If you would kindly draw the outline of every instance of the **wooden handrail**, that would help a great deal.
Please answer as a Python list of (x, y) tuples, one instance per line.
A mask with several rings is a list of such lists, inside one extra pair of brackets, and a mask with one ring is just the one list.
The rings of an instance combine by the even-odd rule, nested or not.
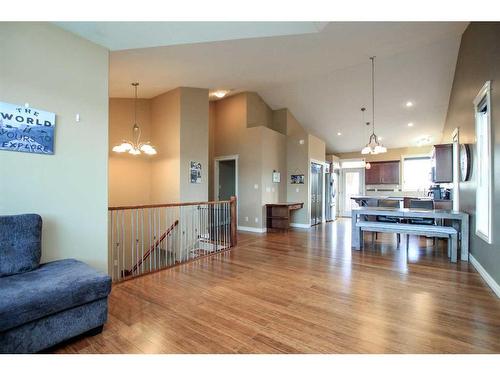
[(161, 236), (150, 248), (143, 256), (141, 260), (136, 263), (133, 268), (129, 271), (130, 273), (131, 274), (137, 270), (140, 266), (147, 258), (160, 244), (177, 225), (179, 224), (179, 220), (175, 220), (175, 221)]
[(231, 203), (231, 200), (224, 200), (222, 201), (216, 201), (194, 202), (173, 203), (161, 204), (144, 205), (130, 206), (120, 206), (108, 207), (108, 211), (124, 210), (137, 209), (160, 208), (165, 207), (176, 207), (187, 206), (206, 205), (210, 205), (222, 203)]

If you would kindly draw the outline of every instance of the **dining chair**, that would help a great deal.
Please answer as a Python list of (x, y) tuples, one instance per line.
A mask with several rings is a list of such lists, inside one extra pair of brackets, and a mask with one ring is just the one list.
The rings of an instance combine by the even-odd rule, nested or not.
[[(399, 208), (400, 204), (398, 200), (386, 199), (379, 199), (378, 202), (377, 206), (379, 207), (394, 208)], [(377, 216), (377, 221), (381, 222), (392, 223), (399, 223), (400, 219), (396, 217), (384, 216)], [(401, 234), (397, 233), (397, 242), (400, 243), (400, 235)]]
[[(426, 209), (430, 210), (434, 209), (434, 202), (431, 200), (427, 200), (413, 199), (409, 201), (409, 209)], [(435, 219), (430, 218), (412, 218), (408, 219), (408, 224), (429, 225), (436, 225)], [(407, 235), (407, 241), (406, 245), (408, 249), (409, 241), (409, 235)], [(433, 243), (434, 245), (437, 239), (433, 236)]]
[[(360, 204), (364, 207), (377, 207), (378, 205), (378, 199), (376, 198), (372, 198), (364, 200)], [(377, 217), (372, 215), (363, 215), (363, 220), (368, 221), (377, 221)], [(371, 232), (372, 238), (372, 245), (374, 241), (378, 237), (376, 232)]]

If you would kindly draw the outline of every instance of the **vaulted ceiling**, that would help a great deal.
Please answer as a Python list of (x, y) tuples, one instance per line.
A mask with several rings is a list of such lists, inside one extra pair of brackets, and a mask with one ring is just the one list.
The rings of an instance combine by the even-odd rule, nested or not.
[[(330, 152), (359, 151), (368, 139), (368, 128), (363, 125), (360, 108), (367, 107), (367, 122), (371, 116), (371, 70), (369, 56), (377, 55), (375, 70), (375, 117), (376, 133), (383, 137), (383, 142), (388, 148), (415, 146), (421, 137), (429, 137), (434, 144), (441, 139), (461, 36), (467, 24), (455, 22), (403, 22), (335, 22), (327, 23), (305, 22), (260, 22), (144, 23), (81, 22), (77, 23), (57, 23), (57, 25), (110, 49), (110, 97), (132, 97), (130, 82), (140, 81), (140, 97), (149, 98), (179, 86), (185, 86), (258, 92), (273, 109), (287, 107), (310, 132), (324, 139)], [(405, 106), (408, 101), (413, 103), (412, 107)]]

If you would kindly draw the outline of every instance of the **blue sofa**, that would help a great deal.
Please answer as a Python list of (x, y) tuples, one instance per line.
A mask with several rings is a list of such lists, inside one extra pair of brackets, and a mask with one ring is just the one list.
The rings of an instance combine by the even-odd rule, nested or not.
[(0, 216), (0, 353), (35, 353), (79, 335), (100, 333), (107, 318), (107, 299), (111, 289), (111, 280), (109, 276), (95, 270), (84, 263), (73, 259), (58, 260), (40, 265), (42, 218), (34, 213), (25, 215)]

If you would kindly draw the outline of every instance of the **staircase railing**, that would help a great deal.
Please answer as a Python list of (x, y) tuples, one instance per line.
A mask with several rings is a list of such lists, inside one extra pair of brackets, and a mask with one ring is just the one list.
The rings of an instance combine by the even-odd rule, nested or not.
[(236, 198), (232, 197), (229, 201), (177, 203), (135, 206), (109, 207), (109, 272), (114, 281), (118, 281), (163, 269), (226, 250), (237, 245), (236, 224)]

